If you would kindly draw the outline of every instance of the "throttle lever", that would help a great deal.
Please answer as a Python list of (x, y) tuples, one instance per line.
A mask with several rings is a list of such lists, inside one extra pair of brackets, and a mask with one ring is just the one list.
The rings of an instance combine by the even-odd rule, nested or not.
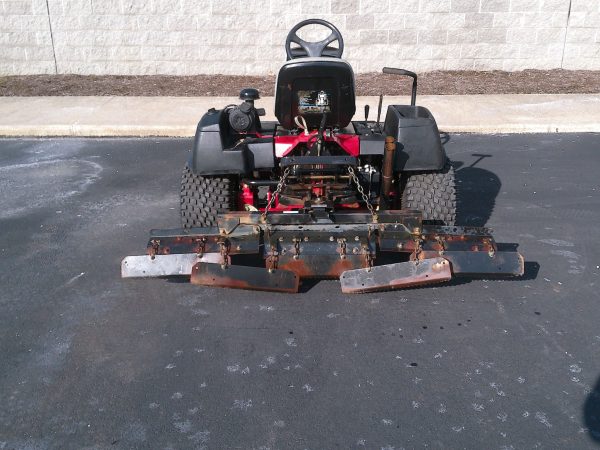
[(377, 126), (379, 131), (381, 132), (381, 126), (380, 121), (382, 109), (383, 99), (383, 95), (382, 93), (379, 97), (378, 111), (377, 118)]

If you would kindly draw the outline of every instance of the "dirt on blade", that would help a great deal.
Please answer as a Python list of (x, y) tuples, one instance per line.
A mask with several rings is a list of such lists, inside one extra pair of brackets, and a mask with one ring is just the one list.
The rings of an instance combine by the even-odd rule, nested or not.
[[(79, 75), (30, 75), (0, 77), (0, 96), (237, 96), (242, 87), (255, 87), (265, 96), (274, 95), (275, 76), (241, 76), (219, 75), (174, 76), (162, 75), (134, 76), (109, 75), (105, 76)], [(558, 69), (554, 70), (528, 70), (517, 72), (487, 71), (439, 71), (424, 73), (419, 76), (419, 93), (424, 95), (481, 94), (543, 94), (600, 93), (600, 71), (572, 71)], [(356, 75), (357, 95), (401, 95), (410, 93), (410, 79), (378, 73)]]

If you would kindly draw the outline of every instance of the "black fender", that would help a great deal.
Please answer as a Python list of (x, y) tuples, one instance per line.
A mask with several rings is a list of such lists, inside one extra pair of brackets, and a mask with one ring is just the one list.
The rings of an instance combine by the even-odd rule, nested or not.
[(188, 164), (192, 171), (199, 175), (218, 175), (225, 174), (246, 175), (255, 170), (273, 168), (275, 163), (274, 154), (274, 138), (270, 137), (261, 137), (241, 135), (232, 130), (229, 124), (227, 110), (210, 109), (201, 119), (197, 127), (190, 159)]
[(429, 110), (423, 106), (400, 105), (389, 105), (384, 125), (385, 135), (394, 137), (397, 142), (395, 155), (394, 168), (395, 172), (410, 171), (434, 171), (443, 169), (448, 159), (441, 141), (439, 131), (435, 119)]

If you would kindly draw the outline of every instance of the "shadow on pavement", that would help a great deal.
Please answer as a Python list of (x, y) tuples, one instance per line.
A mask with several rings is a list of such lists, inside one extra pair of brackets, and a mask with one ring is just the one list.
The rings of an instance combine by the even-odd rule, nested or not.
[[(457, 210), (456, 224), (460, 226), (469, 226), (484, 227), (494, 211), (496, 198), (502, 185), (498, 176), (490, 171), (476, 166), (486, 158), (491, 158), (492, 154), (473, 153), (467, 161), (458, 161), (450, 160), (454, 168), (456, 180)], [(440, 131), (440, 139), (443, 146), (451, 140), (450, 133)]]
[(539, 263), (532, 261), (525, 261), (524, 266), (524, 272), (523, 276), (513, 279), (518, 280), (534, 280), (537, 278), (540, 267)]
[[(465, 161), (452, 161), (456, 176), (457, 211), (456, 224), (462, 226), (484, 227), (493, 214), (497, 197), (502, 187), (502, 183), (499, 177), (493, 172), (476, 166), (487, 158), (491, 158), (492, 154), (474, 153)], [(523, 276), (512, 279), (520, 281), (537, 279), (540, 266), (537, 262), (525, 261)], [(498, 243), (499, 250), (517, 250), (518, 244), (510, 243)], [(449, 142), (451, 138), (447, 133), (439, 133), (443, 144)], [(511, 280), (510, 277), (504, 280)]]
[(593, 442), (600, 445), (600, 378), (599, 378), (593, 390), (589, 394), (583, 407), (583, 412), (585, 424), (588, 430), (588, 432)]
[(492, 214), (495, 206), (496, 198), (501, 189), (502, 184), (498, 176), (491, 171), (475, 166), (485, 158), (493, 157), (490, 155), (473, 153), (472, 155), (473, 159), (469, 166), (465, 166), (466, 162), (464, 163), (459, 161), (453, 162), (456, 175), (457, 201), (457, 224), (464, 226), (485, 226)]

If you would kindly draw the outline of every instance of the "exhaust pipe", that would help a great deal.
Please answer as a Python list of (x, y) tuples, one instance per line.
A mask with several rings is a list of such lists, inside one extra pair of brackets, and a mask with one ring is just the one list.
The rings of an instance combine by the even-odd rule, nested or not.
[(387, 136), (385, 140), (385, 148), (383, 161), (381, 194), (383, 198), (387, 200), (390, 192), (392, 188), (393, 174), (394, 161), (394, 157), (396, 146), (395, 138), (391, 136)]

